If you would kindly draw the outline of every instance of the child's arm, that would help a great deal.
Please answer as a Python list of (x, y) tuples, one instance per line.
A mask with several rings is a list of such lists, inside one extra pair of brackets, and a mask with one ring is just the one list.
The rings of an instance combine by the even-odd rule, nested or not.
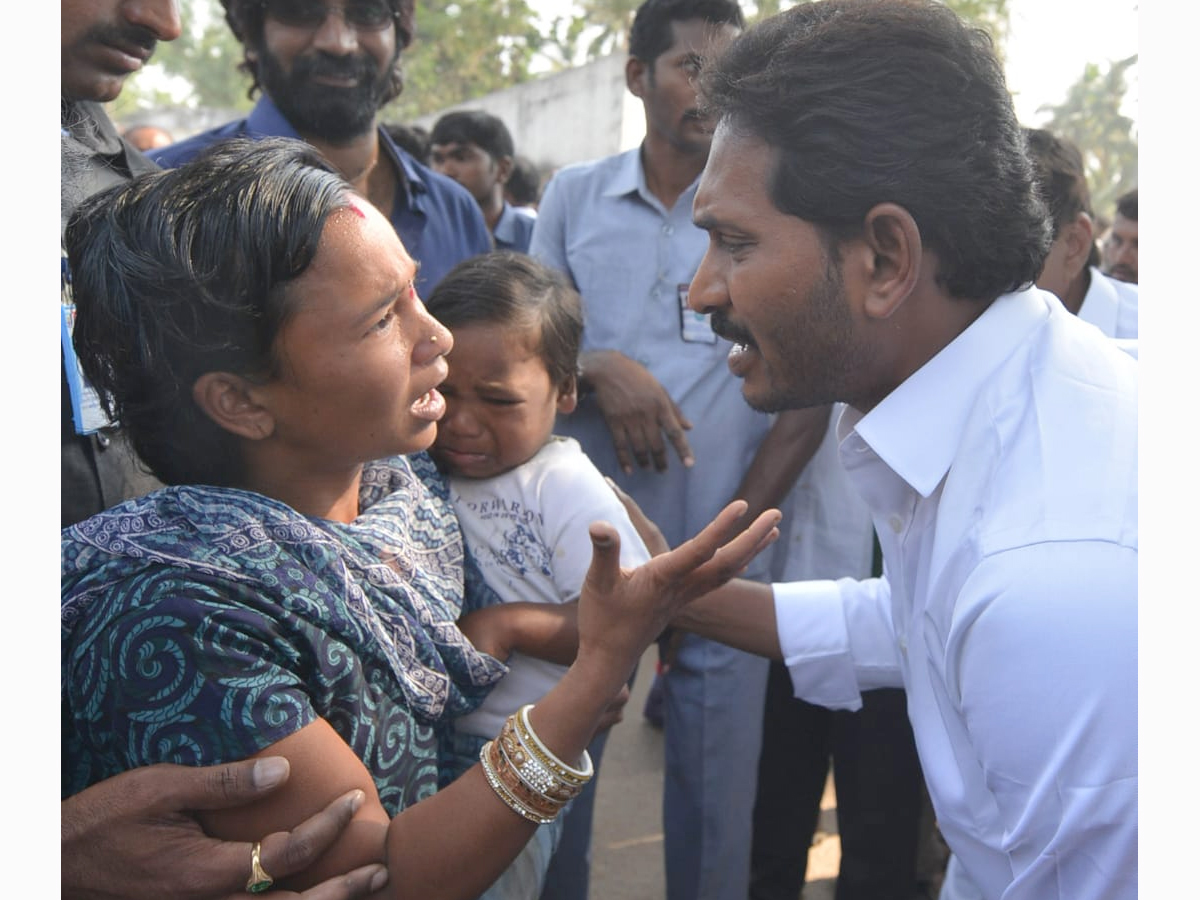
[(470, 613), (459, 620), (459, 628), (477, 648), (502, 661), (507, 661), (513, 652), (563, 665), (570, 665), (574, 660), (578, 648), (577, 603), (553, 604), (527, 602), (512, 602), (493, 605)]

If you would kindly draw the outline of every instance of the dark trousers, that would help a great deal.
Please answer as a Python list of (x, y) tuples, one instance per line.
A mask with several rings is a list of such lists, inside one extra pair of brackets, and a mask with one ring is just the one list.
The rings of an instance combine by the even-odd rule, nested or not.
[(904, 690), (878, 689), (864, 693), (860, 712), (833, 711), (793, 698), (791, 679), (782, 663), (772, 663), (767, 686), (752, 843), (750, 900), (796, 900), (800, 894), (829, 767), (832, 759), (837, 807), (837, 825), (841, 843), (841, 862), (835, 895), (838, 900), (909, 900), (929, 896), (918, 868), (918, 856), (929, 825), (925, 787), (906, 710)]

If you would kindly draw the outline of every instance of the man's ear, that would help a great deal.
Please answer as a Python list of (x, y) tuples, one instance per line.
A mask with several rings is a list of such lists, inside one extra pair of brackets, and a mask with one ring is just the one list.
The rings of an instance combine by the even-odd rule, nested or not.
[(514, 168), (514, 157), (507, 155), (499, 157), (496, 161), (496, 179), (498, 184), (505, 185), (511, 176)]
[(570, 375), (560, 385), (558, 389), (557, 411), (564, 415), (572, 413), (576, 409), (578, 397), (578, 380), (576, 375)]
[(1063, 226), (1063, 233), (1066, 237), (1066, 257), (1065, 264), (1072, 278), (1079, 274), (1086, 266), (1094, 241), (1094, 226), (1090, 216), (1085, 212), (1080, 211), (1074, 220)]
[(255, 385), (240, 376), (225, 372), (206, 372), (197, 379), (192, 388), (193, 399), (205, 414), (225, 430), (249, 440), (262, 440), (274, 433), (275, 423), (271, 412), (255, 399)]
[(865, 251), (871, 255), (867, 275), (867, 292), (863, 309), (868, 317), (883, 319), (889, 318), (911, 294), (917, 283), (922, 259), (922, 244), (919, 230), (912, 216), (902, 207), (893, 203), (883, 203), (875, 206), (865, 215), (862, 239)]
[(625, 67), (625, 77), (627, 89), (635, 96), (642, 100), (646, 89), (649, 70), (647, 63), (636, 57), (631, 56), (627, 59)]

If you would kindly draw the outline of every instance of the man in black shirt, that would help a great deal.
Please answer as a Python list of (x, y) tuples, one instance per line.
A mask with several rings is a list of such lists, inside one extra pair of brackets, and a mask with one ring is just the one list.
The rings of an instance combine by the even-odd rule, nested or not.
[[(126, 78), (148, 62), (159, 40), (173, 41), (181, 32), (177, 0), (138, 2), (61, 0), (61, 217), (63, 227), (74, 208), (86, 197), (157, 167), (121, 138), (100, 104), (117, 98)], [(123, 500), (146, 492), (159, 484), (143, 471), (118, 430), (109, 426), (96, 428), (90, 418), (76, 424), (78, 401), (73, 405), (67, 373), (74, 375), (74, 356), (65, 342), (62, 368), (61, 425), (62, 445), (61, 524), (64, 528)], [(70, 302), (69, 274), (64, 256), (61, 263), (64, 309)]]

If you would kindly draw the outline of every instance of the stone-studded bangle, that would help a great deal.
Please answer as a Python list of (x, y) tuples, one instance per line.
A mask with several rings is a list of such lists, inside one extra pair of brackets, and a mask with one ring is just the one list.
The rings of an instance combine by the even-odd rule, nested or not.
[(523, 784), (533, 791), (557, 802), (564, 804), (575, 798), (582, 791), (583, 786), (572, 782), (564, 781), (553, 772), (522, 743), (516, 727), (516, 716), (512, 715), (506, 720), (497, 739), (498, 746), (507, 764), (513, 768)]
[(562, 761), (544, 745), (532, 728), (529, 718), (529, 711), (533, 708), (533, 704), (526, 704), (516, 714), (516, 732), (523, 746), (550, 771), (565, 783), (580, 788), (587, 784), (594, 774), (594, 768), (589, 755), (585, 749), (580, 761), (581, 768), (575, 768)]
[[(554, 821), (561, 805), (556, 805), (553, 811), (533, 808), (522, 801), (504, 781), (497, 769), (494, 758), (494, 742), (490, 741), (480, 750), (480, 761), (487, 782), (498, 797), (513, 811), (527, 820), (539, 824), (547, 824)], [(519, 783), (514, 771), (511, 777)]]
[(532, 789), (522, 781), (515, 769), (504, 753), (500, 743), (494, 743), (489, 760), (492, 769), (509, 793), (527, 809), (539, 816), (554, 818), (574, 795), (558, 790), (554, 796)]

